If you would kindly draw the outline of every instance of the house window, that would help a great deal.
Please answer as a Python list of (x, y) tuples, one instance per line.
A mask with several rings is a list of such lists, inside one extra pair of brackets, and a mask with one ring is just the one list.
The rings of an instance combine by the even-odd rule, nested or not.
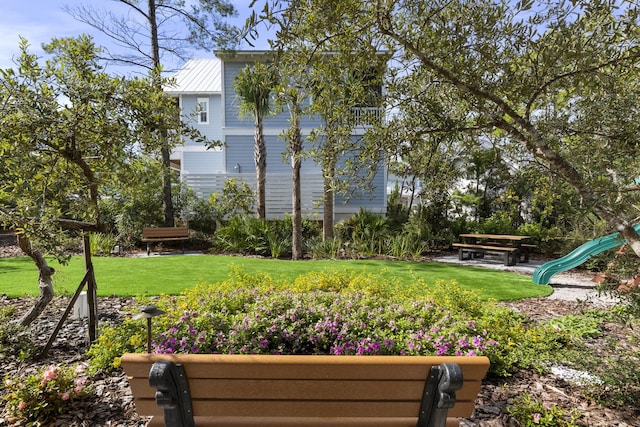
[(198, 123), (203, 124), (208, 124), (209, 120), (209, 98), (197, 98), (197, 117)]

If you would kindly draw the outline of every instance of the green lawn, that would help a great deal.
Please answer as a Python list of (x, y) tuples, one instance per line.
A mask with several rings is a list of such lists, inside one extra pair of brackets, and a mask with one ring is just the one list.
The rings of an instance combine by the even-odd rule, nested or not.
[[(293, 261), (225, 256), (189, 255), (185, 256), (165, 256), (144, 258), (94, 257), (93, 261), (99, 296), (134, 296), (168, 294), (177, 294), (202, 282), (213, 283), (227, 279), (233, 266), (249, 274), (265, 273), (276, 280), (290, 280), (304, 273), (315, 271), (336, 271), (355, 270), (408, 284), (415, 283), (416, 278), (424, 279), (429, 286), (439, 280), (449, 281), (454, 280), (466, 289), (479, 289), (483, 299), (509, 300), (550, 295), (552, 288), (532, 283), (531, 278), (513, 273), (481, 268), (440, 263), (379, 260), (341, 260)], [(33, 296), (38, 295), (37, 280), (37, 269), (28, 257), (0, 258), (0, 293), (10, 297)], [(50, 265), (55, 268), (54, 284), (57, 295), (74, 293), (84, 273), (83, 257), (77, 256), (67, 265), (60, 265), (51, 260)]]

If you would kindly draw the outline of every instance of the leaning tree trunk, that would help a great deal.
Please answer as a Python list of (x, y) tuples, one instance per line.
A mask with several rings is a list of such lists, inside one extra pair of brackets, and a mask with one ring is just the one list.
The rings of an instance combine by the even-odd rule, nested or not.
[(48, 304), (54, 297), (54, 291), (52, 283), (52, 277), (55, 272), (54, 268), (49, 266), (41, 252), (32, 248), (31, 243), (28, 238), (22, 235), (18, 235), (18, 244), (22, 251), (32, 259), (38, 268), (39, 272), (38, 282), (40, 291), (40, 296), (31, 310), (20, 319), (21, 326), (29, 326), (44, 310)]

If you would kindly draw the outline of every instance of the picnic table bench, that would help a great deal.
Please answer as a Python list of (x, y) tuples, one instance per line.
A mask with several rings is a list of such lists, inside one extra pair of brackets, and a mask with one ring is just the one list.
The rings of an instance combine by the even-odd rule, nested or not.
[(150, 246), (152, 242), (171, 241), (182, 241), (182, 253), (184, 253), (184, 241), (189, 240), (189, 232), (188, 227), (144, 227), (142, 235), (142, 242), (147, 243), (147, 255), (150, 255)]
[(510, 266), (515, 265), (519, 262), (525, 263), (529, 262), (529, 250), (536, 246), (524, 243), (531, 237), (529, 236), (483, 234), (469, 233), (459, 235), (465, 242), (452, 244), (453, 248), (458, 248), (459, 254), (459, 260), (470, 260), (476, 258), (482, 258), (485, 254), (502, 256), (505, 265)]
[(446, 357), (406, 356), (265, 355), (175, 354), (123, 354), (121, 361), (130, 383), (138, 415), (153, 416), (150, 426), (184, 427), (199, 426), (337, 426), (450, 427), (459, 425), (457, 417), (470, 417), (484, 377), (489, 367), (489, 360), (485, 357), (450, 356)]

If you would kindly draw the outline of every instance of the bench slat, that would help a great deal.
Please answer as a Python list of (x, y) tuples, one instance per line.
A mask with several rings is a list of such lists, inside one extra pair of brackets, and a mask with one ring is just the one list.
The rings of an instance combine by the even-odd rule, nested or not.
[(147, 227), (143, 229), (141, 241), (147, 243), (147, 255), (150, 255), (151, 249), (150, 243), (166, 241), (182, 241), (182, 252), (184, 255), (184, 241), (189, 240), (189, 232), (188, 227)]
[[(122, 359), (123, 367), (126, 362), (128, 375), (147, 377), (149, 367), (154, 361), (164, 360), (184, 364), (188, 378), (222, 378), (311, 379), (315, 378), (332, 379), (411, 379), (424, 381), (429, 367), (445, 363), (458, 363), (467, 375), (485, 373), (489, 365), (488, 359), (484, 358), (445, 356), (339, 356), (317, 355), (257, 355), (187, 354), (174, 355), (137, 353), (124, 355)], [(265, 364), (270, 369), (265, 369)]]
[(155, 241), (159, 240), (180, 239), (189, 239), (189, 232), (187, 227), (154, 227), (152, 228), (143, 228), (142, 241)]
[[(303, 415), (310, 417), (318, 418), (323, 417), (329, 418), (366, 417), (378, 419), (393, 418), (405, 418), (413, 415), (414, 427), (420, 408), (420, 402), (382, 402), (378, 401), (368, 402), (344, 402), (319, 401), (313, 402), (263, 401), (212, 401), (194, 400), (192, 403), (194, 415), (204, 417), (243, 417), (249, 414), (261, 418), (284, 418)], [(157, 406), (155, 400), (148, 399), (135, 401), (136, 410), (139, 415), (147, 416), (151, 415), (161, 417), (163, 414), (162, 409)], [(470, 417), (474, 408), (474, 402), (460, 402), (448, 411), (449, 417)]]
[[(340, 400), (399, 401), (416, 400), (424, 388), (424, 380), (420, 381), (322, 381), (318, 380), (306, 381), (284, 380), (216, 380), (190, 379), (189, 384), (192, 400), (235, 400), (244, 399), (283, 400)], [(155, 395), (155, 389), (149, 386), (148, 378), (130, 378), (130, 384), (133, 394), (139, 398), (154, 399)], [(480, 387), (481, 382), (477, 381), (477, 388), (472, 386), (473, 380), (468, 380), (471, 384), (466, 384), (456, 394), (457, 400), (474, 400)]]
[[(195, 422), (198, 427), (272, 427), (325, 427), (329, 426), (336, 427), (370, 427), (374, 426), (379, 427), (416, 427), (416, 421), (415, 417), (391, 417), (383, 419), (375, 418), (358, 417), (348, 418), (310, 418), (294, 417), (268, 418), (246, 417), (217, 417), (213, 418), (195, 417)], [(164, 427), (164, 420), (160, 417), (155, 417), (149, 422), (148, 427)], [(448, 417), (446, 427), (459, 427), (459, 419)]]
[(498, 246), (494, 246), (474, 244), (456, 243), (451, 244), (453, 247), (473, 249), (491, 250), (495, 251), (508, 252), (514, 252), (518, 250), (518, 248), (514, 247)]

